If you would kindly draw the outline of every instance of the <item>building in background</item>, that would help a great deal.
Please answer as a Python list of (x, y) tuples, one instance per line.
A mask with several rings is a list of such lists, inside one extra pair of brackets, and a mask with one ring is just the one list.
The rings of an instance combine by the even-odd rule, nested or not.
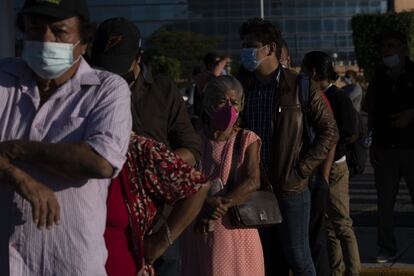
[[(221, 50), (234, 56), (238, 56), (241, 45), (238, 34), (239, 28), (242, 22), (249, 18), (260, 16), (260, 0), (107, 0), (88, 0), (91, 11), (92, 20), (98, 23), (109, 17), (120, 16), (130, 19), (138, 24), (145, 40), (153, 31), (165, 25), (169, 25), (172, 29), (187, 30), (221, 38), (222, 42), (219, 46)], [(338, 61), (353, 62), (355, 59), (350, 22), (353, 15), (360, 13), (383, 13), (388, 10), (390, 0), (264, 0), (264, 17), (273, 22), (281, 29), (286, 40), (289, 44), (294, 64), (298, 65), (305, 53), (314, 50), (322, 50), (331, 53)], [(23, 2), (22, 0), (17, 0), (16, 9), (20, 8)], [(414, 0), (405, 0), (409, 3), (414, 2)]]

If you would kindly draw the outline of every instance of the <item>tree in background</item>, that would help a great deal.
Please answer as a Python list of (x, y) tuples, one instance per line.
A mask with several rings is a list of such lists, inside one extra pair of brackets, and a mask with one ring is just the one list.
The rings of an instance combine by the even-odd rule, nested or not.
[(365, 75), (369, 80), (373, 75), (376, 67), (382, 59), (375, 41), (376, 37), (385, 30), (391, 30), (403, 32), (407, 35), (409, 51), (411, 57), (414, 57), (414, 12), (403, 12), (399, 13), (371, 14), (356, 15), (352, 19), (353, 38), (358, 65), (364, 69)]
[[(161, 73), (174, 74), (169, 76), (177, 80), (176, 76), (180, 76), (182, 78), (190, 78), (194, 67), (201, 65), (204, 55), (208, 52), (215, 50), (220, 40), (213, 37), (209, 37), (188, 31), (174, 30), (176, 31), (170, 30), (169, 26), (164, 26), (153, 33), (146, 42), (146, 49), (145, 58), (155, 71), (157, 70)], [(175, 72), (179, 69), (179, 73)], [(177, 60), (179, 64), (177, 67)], [(165, 66), (170, 69), (164, 68)]]
[(181, 63), (178, 59), (164, 56), (160, 56), (154, 55), (149, 60), (149, 65), (151, 68), (153, 72), (159, 73), (165, 75), (169, 77), (173, 80), (176, 81), (180, 79), (181, 75)]

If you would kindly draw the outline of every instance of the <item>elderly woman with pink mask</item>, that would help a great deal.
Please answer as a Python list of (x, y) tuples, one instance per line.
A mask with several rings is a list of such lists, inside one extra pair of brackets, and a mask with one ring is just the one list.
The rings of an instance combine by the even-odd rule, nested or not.
[[(237, 126), (238, 116), (243, 108), (243, 89), (241, 85), (233, 76), (221, 76), (212, 80), (207, 84), (203, 94), (203, 127), (201, 135), (203, 139), (203, 148), (201, 164), (202, 172), (212, 183), (209, 195), (204, 205), (204, 209), (195, 223), (187, 229), (184, 239), (182, 266), (182, 275), (215, 276), (229, 275), (248, 276), (255, 275), (264, 276), (264, 264), (261, 244), (257, 229), (240, 229), (233, 226), (229, 213), (229, 208), (246, 200), (258, 187), (260, 182), (259, 155), (261, 143), (260, 138), (253, 132), (241, 129)], [(229, 190), (229, 176), (232, 165), (233, 149), (235, 145), (236, 137), (241, 137), (238, 144), (240, 153), (238, 157), (234, 183)]]

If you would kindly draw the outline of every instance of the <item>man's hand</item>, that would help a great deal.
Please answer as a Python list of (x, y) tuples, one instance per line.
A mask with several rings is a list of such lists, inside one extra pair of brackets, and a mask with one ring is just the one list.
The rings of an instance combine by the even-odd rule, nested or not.
[(216, 220), (224, 216), (232, 205), (233, 201), (224, 197), (217, 196), (213, 196), (206, 199), (207, 208), (207, 212), (210, 219)]
[(393, 127), (398, 128), (406, 128), (414, 119), (414, 109), (407, 109), (391, 116), (393, 121), (392, 124)]
[(59, 224), (60, 216), (60, 208), (57, 200), (54, 193), (51, 189), (44, 185), (40, 183), (22, 171), (16, 168), (16, 174), (14, 184), (17, 192), (25, 199), (30, 202), (32, 209), (32, 213), (33, 219), (39, 229), (46, 225), (49, 230), (54, 224)]
[(11, 161), (16, 160), (17, 160), (20, 155), (22, 155), (23, 151), (23, 146), (22, 148), (21, 143), (23, 143), (23, 141), (17, 140), (10, 140), (8, 141), (0, 142), (0, 155), (1, 155)]
[(288, 178), (286, 182), (286, 183), (291, 184), (296, 184), (304, 181), (307, 180), (300, 177), (295, 169), (293, 169)]

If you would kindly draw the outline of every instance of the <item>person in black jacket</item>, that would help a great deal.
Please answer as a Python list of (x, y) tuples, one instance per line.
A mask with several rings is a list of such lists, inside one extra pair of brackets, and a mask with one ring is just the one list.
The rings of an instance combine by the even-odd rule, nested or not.
[(370, 150), (370, 160), (374, 168), (378, 200), (378, 241), (379, 251), (377, 257), (377, 262), (384, 263), (392, 260), (398, 251), (393, 230), (393, 210), (401, 178), (404, 177), (410, 192), (412, 200), (414, 201), (414, 64), (408, 57), (407, 39), (404, 34), (394, 31), (386, 31), (378, 37), (379, 49), (383, 60), (370, 83), (365, 101), (364, 110), (368, 112), (369, 127), (372, 132), (372, 144)]
[[(343, 91), (337, 88), (334, 84), (338, 77), (334, 69), (332, 61), (329, 55), (323, 52), (318, 51), (314, 51), (305, 55), (302, 66), (303, 71), (310, 75), (320, 88), (325, 94), (331, 106), (338, 126), (339, 134), (339, 140), (337, 144), (335, 155), (329, 178), (329, 195), (327, 211), (328, 250), (330, 259), (332, 275), (349, 275), (359, 275), (360, 267), (360, 261), (357, 241), (352, 226), (352, 219), (350, 218), (349, 201), (349, 171), (346, 161), (347, 145), (356, 141), (358, 137), (357, 132), (357, 115), (352, 103), (347, 94)], [(346, 264), (344, 270), (342, 263)]]

